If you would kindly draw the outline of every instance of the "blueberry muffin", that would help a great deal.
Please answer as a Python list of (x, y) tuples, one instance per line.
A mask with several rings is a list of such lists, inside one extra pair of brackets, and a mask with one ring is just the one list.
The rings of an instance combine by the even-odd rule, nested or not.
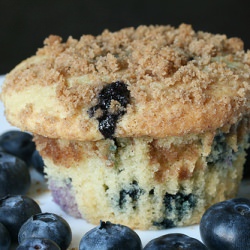
[(243, 42), (238, 38), (229, 38), (225, 35), (213, 34), (194, 30), (190, 25), (182, 24), (177, 28), (170, 26), (140, 26), (136, 28), (127, 28), (114, 32), (106, 30), (98, 36), (84, 35), (78, 40), (69, 37), (65, 43), (59, 36), (51, 36), (45, 40), (45, 46), (37, 51), (36, 55), (22, 62), (6, 76), (1, 95), (5, 108), (6, 116), (10, 123), (34, 134), (34, 140), (45, 162), (49, 186), (55, 201), (67, 212), (77, 217), (81, 217), (95, 224), (102, 220), (107, 220), (140, 229), (158, 229), (189, 225), (198, 223), (205, 209), (214, 203), (235, 196), (242, 176), (248, 142), (249, 127), (250, 51), (245, 52)]

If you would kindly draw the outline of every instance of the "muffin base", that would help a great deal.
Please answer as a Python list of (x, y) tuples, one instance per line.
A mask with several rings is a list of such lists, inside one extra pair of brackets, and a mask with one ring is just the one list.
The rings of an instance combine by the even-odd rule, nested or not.
[(44, 138), (40, 136), (34, 136), (37, 147), (44, 159), (49, 186), (55, 201), (68, 213), (76, 217), (81, 217), (94, 224), (98, 224), (100, 220), (107, 220), (129, 226), (138, 229), (160, 229), (178, 226), (185, 226), (198, 223), (205, 210), (214, 203), (236, 196), (241, 179), (246, 155), (245, 150), (248, 146), (247, 121), (243, 121), (224, 131), (209, 132), (197, 135), (189, 135), (182, 137), (167, 137), (163, 139), (147, 138), (117, 138), (113, 140), (102, 140), (94, 142), (86, 142)]

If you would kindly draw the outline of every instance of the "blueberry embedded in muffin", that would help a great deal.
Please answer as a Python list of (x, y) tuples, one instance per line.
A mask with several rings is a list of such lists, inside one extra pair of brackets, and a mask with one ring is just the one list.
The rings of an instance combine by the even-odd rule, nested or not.
[(130, 97), (130, 93), (127, 88), (126, 84), (121, 81), (117, 81), (107, 85), (102, 89), (98, 95), (98, 104), (88, 110), (88, 115), (89, 113), (90, 118), (94, 117), (98, 120), (99, 124), (99, 130), (105, 138), (111, 139), (113, 137), (118, 119), (126, 113), (126, 108), (129, 102)]

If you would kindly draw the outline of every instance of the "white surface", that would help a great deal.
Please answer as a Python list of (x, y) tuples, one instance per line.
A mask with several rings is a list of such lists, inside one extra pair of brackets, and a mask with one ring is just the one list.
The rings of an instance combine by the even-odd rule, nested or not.
[[(69, 249), (73, 248), (77, 249), (81, 238), (86, 232), (95, 226), (88, 223), (82, 219), (76, 219), (64, 213), (57, 204), (54, 203), (52, 197), (50, 193), (47, 189), (46, 182), (40, 175), (35, 172), (32, 172), (33, 179), (32, 186), (28, 195), (34, 198), (39, 204), (43, 212), (52, 212), (64, 217), (70, 225), (72, 230), (73, 236), (73, 240), (71, 245)], [(136, 230), (140, 237), (142, 241), (143, 245), (152, 239), (167, 233), (172, 233), (174, 232), (183, 233), (200, 240), (199, 227), (198, 225), (190, 226), (191, 227), (169, 229), (165, 230), (153, 231), (140, 231)], [(9, 125), (4, 116), (4, 108), (2, 103), (0, 101), (0, 134), (14, 128)], [(0, 76), (0, 88), (4, 78), (4, 76)], [(249, 192), (243, 192), (244, 196)]]

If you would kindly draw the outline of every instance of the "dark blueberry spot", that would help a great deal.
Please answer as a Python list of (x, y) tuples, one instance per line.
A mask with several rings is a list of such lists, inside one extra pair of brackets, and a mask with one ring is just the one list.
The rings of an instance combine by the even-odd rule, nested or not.
[[(120, 117), (126, 113), (126, 107), (130, 100), (130, 92), (127, 88), (127, 85), (122, 82), (118, 81), (107, 85), (101, 90), (98, 96), (98, 103), (96, 106), (89, 108), (88, 113), (90, 118), (96, 116), (97, 110), (101, 110), (99, 117), (95, 118), (99, 121), (99, 130), (103, 135), (106, 138), (112, 139), (115, 131), (117, 121)], [(117, 107), (112, 111), (110, 110), (112, 101), (115, 101), (119, 103), (119, 107)]]
[(105, 138), (111, 138), (115, 131), (116, 123), (119, 117), (117, 115), (107, 114), (108, 115), (104, 115), (100, 118), (98, 118), (99, 124), (99, 129)]
[(139, 188), (137, 181), (133, 181), (129, 186), (130, 187), (121, 190), (119, 194), (119, 206), (120, 208), (124, 208), (124, 207), (127, 202), (131, 202), (134, 210), (135, 208), (136, 210), (136, 203), (138, 200), (140, 196), (143, 192), (143, 190)]
[(217, 163), (225, 163), (224, 166), (228, 166), (232, 165), (232, 160), (234, 159), (235, 155), (235, 153), (231, 147), (227, 143), (225, 134), (221, 133), (218, 133), (214, 138), (213, 144), (212, 145), (212, 149), (210, 155), (208, 155), (206, 159), (208, 164), (208, 166), (212, 166)]
[[(153, 226), (154, 225), (161, 228), (168, 228), (175, 227), (184, 217), (186, 215), (195, 207), (197, 198), (192, 194), (184, 194), (181, 192), (177, 192), (179, 193), (173, 194), (166, 193), (163, 200), (163, 203), (165, 207), (165, 218), (161, 221), (157, 222), (153, 222)], [(173, 217), (177, 217), (173, 221), (168, 218)]]
[(164, 218), (166, 219), (164, 219), (160, 222), (153, 222), (153, 226), (156, 226), (158, 228), (166, 229), (175, 227), (176, 226), (172, 220), (168, 219)]
[(149, 191), (149, 195), (154, 195), (154, 189), (152, 189)]
[(111, 100), (115, 100), (119, 102), (123, 107), (126, 107), (129, 102), (130, 94), (130, 93), (127, 88), (126, 84), (122, 83), (124, 82), (116, 81), (118, 82), (114, 82), (105, 86), (99, 94), (99, 107), (100, 105), (101, 109), (106, 110), (109, 108), (111, 101)]
[(190, 211), (190, 209), (194, 208), (196, 203), (196, 199), (194, 195), (192, 194), (187, 194), (187, 195), (180, 192), (177, 192), (179, 193), (173, 195), (173, 194), (166, 193), (164, 198), (163, 202), (166, 208), (166, 214), (170, 213), (174, 210), (176, 211), (178, 218), (178, 220), (181, 220), (185, 214)]

